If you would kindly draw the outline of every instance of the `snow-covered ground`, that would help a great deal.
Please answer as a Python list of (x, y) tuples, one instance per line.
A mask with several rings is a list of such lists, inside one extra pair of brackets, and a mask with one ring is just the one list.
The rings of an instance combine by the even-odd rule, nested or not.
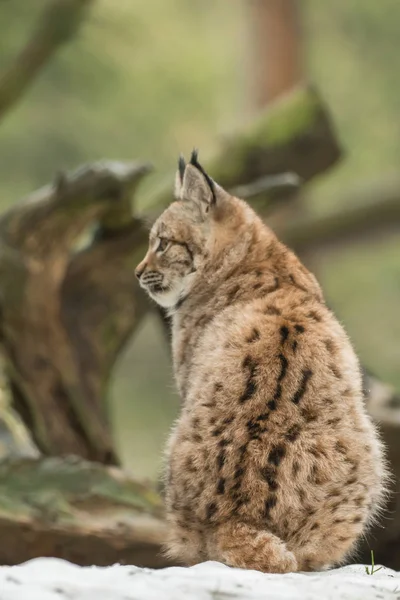
[(345, 600), (373, 600), (400, 599), (400, 573), (384, 568), (369, 576), (362, 565), (349, 566), (327, 572), (307, 574), (303, 573), (280, 575), (233, 569), (216, 562), (208, 562), (189, 568), (174, 567), (161, 570), (142, 569), (137, 567), (116, 565), (105, 568), (93, 567), (83, 568), (58, 559), (48, 558), (39, 558), (14, 567), (0, 567), (0, 600), (203, 600), (303, 600), (322, 600), (326, 599)]

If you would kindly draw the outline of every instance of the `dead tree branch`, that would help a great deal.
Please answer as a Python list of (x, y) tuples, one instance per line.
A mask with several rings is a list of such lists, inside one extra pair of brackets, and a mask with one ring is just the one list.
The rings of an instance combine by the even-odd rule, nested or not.
[[(117, 355), (149, 307), (134, 278), (134, 265), (138, 261), (137, 250), (145, 244), (147, 236), (139, 220), (132, 216), (131, 200), (137, 185), (148, 169), (146, 165), (111, 163), (100, 163), (79, 170), (69, 177), (59, 177), (55, 185), (44, 188), (6, 213), (0, 221), (0, 279), (1, 341), (12, 398), (12, 406), (19, 413), (41, 452), (48, 455), (73, 454), (104, 463), (118, 462), (107, 418), (105, 399), (110, 373)], [(79, 250), (76, 243), (86, 231), (87, 245)], [(87, 232), (94, 227), (97, 232), (91, 239)]]
[(43, 13), (30, 40), (8, 68), (0, 77), (0, 119), (4, 118), (6, 113), (13, 108), (44, 67), (50, 60), (61, 46), (69, 41), (75, 35), (84, 19), (93, 0), (52, 0)]

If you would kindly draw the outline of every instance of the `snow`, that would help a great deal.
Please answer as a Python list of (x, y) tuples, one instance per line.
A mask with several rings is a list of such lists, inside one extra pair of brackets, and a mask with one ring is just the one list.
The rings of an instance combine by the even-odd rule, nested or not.
[(56, 558), (37, 558), (26, 563), (12, 567), (0, 566), (0, 600), (193, 600), (325, 600), (373, 600), (400, 599), (400, 573), (384, 568), (371, 575), (367, 574), (363, 565), (354, 565), (319, 573), (268, 574), (231, 568), (216, 562), (206, 562), (190, 568), (176, 567), (154, 570), (132, 566), (115, 565), (108, 567), (81, 567)]

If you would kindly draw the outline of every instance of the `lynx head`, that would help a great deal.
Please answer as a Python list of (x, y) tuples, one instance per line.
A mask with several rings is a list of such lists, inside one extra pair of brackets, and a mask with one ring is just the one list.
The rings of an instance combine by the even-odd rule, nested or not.
[(195, 281), (214, 258), (218, 248), (218, 228), (226, 218), (228, 204), (234, 203), (234, 199), (211, 179), (198, 162), (197, 151), (193, 151), (190, 161), (187, 165), (181, 156), (179, 161), (175, 184), (175, 201), (163, 212), (151, 229), (147, 254), (135, 271), (141, 286), (159, 305), (170, 309), (179, 305), (181, 300), (187, 297), (193, 287)]

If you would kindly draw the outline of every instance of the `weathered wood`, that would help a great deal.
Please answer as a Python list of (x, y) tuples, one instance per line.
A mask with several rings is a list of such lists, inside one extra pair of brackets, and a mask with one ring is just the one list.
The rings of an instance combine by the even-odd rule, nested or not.
[[(111, 369), (119, 352), (148, 308), (148, 304), (135, 280), (134, 266), (138, 259), (136, 253), (138, 246), (143, 245), (147, 236), (139, 220), (132, 216), (131, 199), (138, 182), (148, 170), (147, 165), (112, 163), (100, 163), (79, 170), (71, 176), (58, 178), (55, 185), (44, 188), (6, 213), (0, 221), (0, 275), (1, 339), (12, 396), (12, 406), (21, 416), (41, 452), (48, 455), (73, 454), (105, 463), (118, 463), (107, 417), (104, 400)], [(77, 243), (86, 231), (86, 248)], [(87, 234), (87, 228), (96, 226), (94, 238)]]
[(21, 52), (0, 77), (0, 121), (7, 112), (17, 104), (39, 73), (60, 47), (74, 37), (86, 15), (87, 10), (94, 0), (52, 0), (43, 12), (31, 38)]
[(296, 219), (292, 219), (280, 223), (276, 230), (282, 239), (298, 252), (317, 252), (333, 249), (358, 242), (369, 241), (374, 238), (379, 237), (392, 231), (400, 231), (400, 178), (396, 176), (362, 184), (346, 194), (341, 200), (338, 207), (323, 215), (313, 214), (303, 215)]
[(111, 468), (70, 457), (63, 459), (12, 460), (0, 463), (0, 564), (16, 564), (40, 556), (58, 557), (83, 565), (109, 565), (117, 562), (152, 567), (166, 566), (168, 562), (159, 552), (165, 536), (166, 526), (162, 519), (162, 507), (159, 497), (151, 486), (135, 482), (117, 468)]

